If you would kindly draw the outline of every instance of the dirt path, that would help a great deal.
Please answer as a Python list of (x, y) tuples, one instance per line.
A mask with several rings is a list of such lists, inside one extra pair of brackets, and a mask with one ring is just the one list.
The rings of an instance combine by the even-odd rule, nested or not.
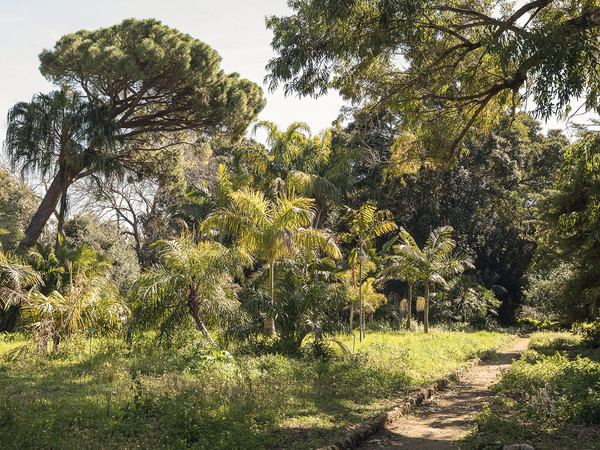
[(493, 395), (488, 387), (497, 380), (501, 373), (508, 368), (514, 359), (527, 349), (529, 338), (519, 338), (492, 358), (484, 361), (469, 372), (462, 375), (460, 381), (452, 385), (447, 389), (435, 395), (410, 415), (402, 418), (398, 421), (388, 425), (381, 431), (372, 436), (359, 447), (363, 449), (434, 449), (432, 450), (455, 448), (454, 441), (470, 429), (473, 424), (472, 418), (474, 414), (481, 411), (484, 403), (490, 400)]

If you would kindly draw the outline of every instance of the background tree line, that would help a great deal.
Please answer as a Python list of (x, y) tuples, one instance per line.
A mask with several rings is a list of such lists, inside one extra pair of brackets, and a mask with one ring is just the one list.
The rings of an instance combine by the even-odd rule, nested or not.
[[(318, 95), (333, 87), (357, 104), (344, 124), (315, 135), (301, 122), (282, 130), (270, 122), (257, 123), (269, 133), (265, 145), (243, 135), (265, 104), (259, 86), (219, 70), (219, 56), (206, 45), (155, 20), (128, 20), (109, 28), (66, 35), (40, 55), (41, 71), (60, 88), (12, 107), (4, 148), (12, 173), (36, 174), (49, 182), (41, 201), (8, 171), (2, 171), (2, 274), (2, 329), (30, 324), (46, 346), (94, 324), (104, 330), (126, 328), (131, 332), (156, 327), (165, 336), (178, 327), (194, 325), (212, 342), (211, 329), (219, 325), (226, 335), (264, 346), (263, 333), (274, 347), (295, 353), (310, 332), (317, 340), (336, 330), (352, 328), (355, 311), (362, 338), (367, 317), (379, 314), (392, 322), (421, 304), (415, 297), (423, 296), (424, 321), (466, 321), (481, 327), (512, 322), (526, 305), (542, 314), (573, 320), (597, 317), (597, 137), (591, 131), (573, 146), (557, 130), (544, 134), (532, 116), (515, 111), (526, 95), (534, 95), (541, 116), (567, 108), (568, 98), (586, 92), (589, 108), (597, 107), (595, 70), (584, 76), (578, 69), (597, 64), (587, 53), (597, 42), (598, 10), (596, 4), (575, 5), (565, 17), (551, 0), (531, 2), (495, 20), (491, 6), (375, 1), (359, 2), (293, 1), (296, 17), (267, 19), (279, 55), (269, 64), (272, 87), (284, 82), (288, 91)], [(397, 42), (402, 42), (408, 69), (395, 73)], [(555, 67), (570, 67), (569, 75), (558, 88)], [(299, 39), (314, 43), (312, 53), (298, 53)], [(519, 89), (528, 75), (536, 80), (521, 97)], [(69, 219), (69, 209), (81, 197), (79, 215)], [(538, 280), (558, 271), (562, 274), (541, 286)], [(542, 42), (559, 45), (552, 52)], [(339, 27), (354, 24), (341, 35)]]

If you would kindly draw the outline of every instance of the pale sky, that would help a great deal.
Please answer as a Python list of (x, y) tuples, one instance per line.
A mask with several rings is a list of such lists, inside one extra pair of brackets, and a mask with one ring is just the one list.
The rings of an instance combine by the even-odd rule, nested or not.
[[(282, 16), (290, 13), (285, 0), (102, 0), (0, 0), (0, 48), (3, 64), (0, 74), (0, 140), (4, 139), (7, 110), (19, 101), (30, 101), (33, 95), (40, 92), (48, 92), (56, 88), (43, 78), (39, 71), (38, 54), (45, 48), (51, 49), (61, 36), (82, 29), (91, 30), (119, 23), (126, 18), (156, 18), (166, 25), (177, 29), (207, 43), (221, 55), (223, 68), (226, 73), (235, 72), (263, 87), (267, 104), (258, 119), (271, 121), (284, 128), (294, 121), (307, 122), (313, 134), (331, 126), (344, 102), (334, 93), (319, 99), (284, 97), (282, 89), (270, 94), (263, 84), (266, 63), (276, 54), (270, 49), (271, 32), (265, 28), (265, 16), (272, 15)], [(562, 121), (553, 120), (543, 128), (566, 128)], [(576, 122), (586, 122), (580, 118)]]
[(0, 48), (3, 64), (0, 74), (0, 140), (4, 140), (7, 112), (17, 101), (30, 101), (34, 94), (55, 89), (40, 73), (38, 55), (45, 48), (50, 49), (61, 36), (83, 29), (91, 30), (116, 24), (127, 18), (154, 18), (160, 20), (163, 24), (188, 34), (208, 44), (222, 56), (221, 66), (226, 73), (236, 72), (263, 87), (267, 104), (258, 119), (271, 121), (284, 128), (294, 121), (307, 122), (313, 134), (331, 126), (331, 122), (336, 119), (343, 102), (335, 93), (317, 100), (306, 98), (301, 100), (294, 96), (284, 97), (282, 89), (270, 94), (267, 86), (263, 85), (266, 63), (275, 55), (270, 46), (272, 34), (265, 26), (265, 16), (272, 15), (282, 16), (290, 13), (285, 0), (102, 0), (0, 0)]

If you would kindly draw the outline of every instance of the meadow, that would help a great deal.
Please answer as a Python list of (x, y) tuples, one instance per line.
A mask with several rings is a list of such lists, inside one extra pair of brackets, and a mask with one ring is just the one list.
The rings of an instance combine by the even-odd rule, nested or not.
[(482, 355), (511, 338), (510, 334), (495, 332), (465, 332), (434, 329), (430, 334), (384, 331), (369, 333), (362, 343), (348, 335), (335, 337), (337, 350), (321, 358), (310, 357), (294, 358), (275, 354), (245, 355), (240, 349), (216, 350), (206, 347), (196, 334), (186, 333), (176, 337), (168, 346), (161, 345), (150, 335), (130, 343), (114, 338), (82, 340), (56, 353), (39, 356), (28, 342), (9, 336), (0, 343), (0, 447), (91, 448), (313, 448), (332, 442), (344, 432), (381, 411), (393, 407), (412, 390), (464, 365), (470, 359)]

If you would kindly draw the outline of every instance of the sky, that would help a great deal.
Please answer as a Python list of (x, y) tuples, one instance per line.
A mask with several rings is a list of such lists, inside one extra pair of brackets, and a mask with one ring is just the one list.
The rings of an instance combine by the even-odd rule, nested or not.
[[(61, 36), (83, 29), (92, 30), (117, 24), (127, 18), (154, 18), (160, 20), (163, 24), (188, 34), (210, 45), (222, 58), (221, 67), (227, 73), (235, 72), (263, 87), (268, 106), (260, 113), (259, 120), (268, 120), (283, 128), (295, 121), (307, 122), (313, 134), (329, 127), (336, 118), (343, 103), (342, 99), (334, 93), (320, 99), (285, 97), (281, 88), (272, 94), (262, 82), (267, 73), (264, 66), (275, 55), (270, 46), (272, 34), (265, 26), (265, 17), (270, 15), (283, 16), (291, 13), (285, 0), (105, 0), (0, 0), (2, 11), (0, 18), (0, 48), (3, 67), (0, 73), (0, 136), (3, 141), (6, 128), (6, 116), (9, 109), (18, 101), (30, 101), (34, 94), (55, 89), (40, 73), (38, 55), (44, 49), (51, 49)], [(258, 134), (258, 140), (265, 139)]]
[[(48, 92), (56, 88), (44, 79), (39, 71), (38, 54), (44, 49), (51, 49), (61, 36), (83, 29), (91, 30), (116, 24), (127, 18), (154, 18), (169, 26), (207, 43), (222, 56), (222, 69), (227, 73), (235, 72), (263, 87), (267, 103), (258, 120), (268, 120), (283, 128), (295, 121), (307, 122), (314, 134), (330, 126), (337, 117), (343, 102), (337, 94), (333, 93), (318, 99), (285, 97), (281, 89), (271, 93), (263, 83), (266, 72), (265, 67), (270, 58), (276, 56), (270, 46), (272, 34), (265, 26), (265, 17), (270, 15), (283, 16), (291, 13), (285, 0), (105, 0), (0, 0), (2, 11), (0, 18), (0, 48), (3, 65), (0, 75), (0, 141), (5, 135), (7, 110), (19, 101), (30, 101), (33, 95), (40, 92)], [(555, 119), (543, 125), (545, 129), (556, 128), (565, 129), (565, 123)], [(264, 142), (264, 137), (259, 134), (256, 138)]]

